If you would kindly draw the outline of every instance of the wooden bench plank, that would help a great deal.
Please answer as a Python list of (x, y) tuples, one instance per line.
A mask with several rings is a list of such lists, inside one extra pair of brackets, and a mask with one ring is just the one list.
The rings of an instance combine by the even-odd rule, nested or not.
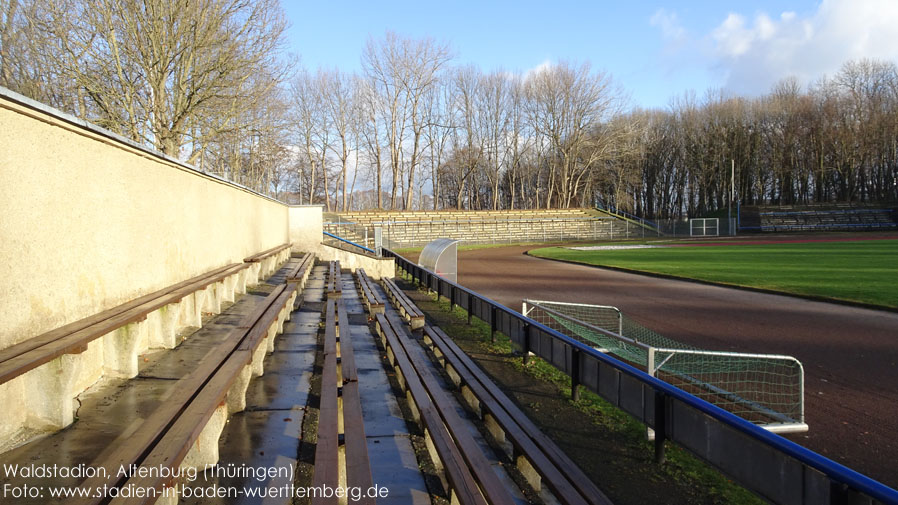
[(559, 500), (565, 504), (579, 504), (610, 505), (611, 501), (605, 496), (567, 455), (524, 414), (472, 360), (440, 329), (427, 326), (424, 331), (478, 399), (482, 408), (489, 412), (506, 433), (516, 448), (525, 455)]
[[(340, 347), (340, 363), (342, 375), (343, 420), (346, 474), (347, 485), (351, 487), (358, 487), (366, 492), (373, 484), (360, 399), (357, 368), (355, 362), (348, 315), (345, 303), (341, 298), (336, 303), (337, 322)], [(366, 497), (358, 502), (373, 505), (375, 501), (374, 497)]]
[[(165, 467), (176, 470), (197, 440), (218, 406), (224, 402), (229, 389), (243, 368), (252, 358), (252, 350), (238, 350), (231, 354), (191, 401), (184, 411), (142, 462), (141, 466), (148, 468), (160, 468)], [(144, 476), (134, 476), (126, 481), (123, 486), (135, 489), (156, 489), (161, 497), (163, 487), (171, 486), (175, 483), (154, 473)], [(142, 497), (137, 496), (113, 499), (110, 503), (114, 505), (128, 504), (139, 505), (155, 503), (156, 495)]]
[(286, 243), (263, 251), (254, 255), (244, 258), (243, 261), (248, 263), (259, 262), (265, 259), (270, 256), (274, 255), (280, 252), (285, 249), (292, 247), (292, 243)]
[[(237, 350), (250, 329), (237, 326), (229, 333), (224, 342), (211, 350), (201, 359), (192, 372), (178, 381), (168, 398), (129, 436), (114, 441), (110, 448), (92, 462), (91, 466), (97, 468), (105, 468), (108, 478), (96, 477), (85, 480), (79, 487), (83, 489), (95, 489), (99, 487), (118, 487), (123, 483), (124, 477), (117, 476), (119, 467), (139, 463), (146, 453), (158, 443), (172, 424), (226, 360)], [(253, 312), (261, 315), (272, 305), (283, 292), (283, 288), (279, 286), (256, 306)], [(71, 501), (80, 505), (93, 505), (105, 501), (99, 498), (85, 498)], [(97, 472), (102, 476), (104, 472)]]
[(0, 385), (35, 368), (49, 362), (58, 357), (67, 354), (83, 352), (88, 344), (96, 339), (128, 324), (144, 320), (148, 314), (166, 305), (179, 301), (186, 296), (243, 269), (246, 265), (234, 264), (210, 276), (205, 276), (199, 280), (137, 305), (128, 304), (129, 308), (124, 311), (68, 334), (57, 337), (56, 339), (17, 355), (0, 363)]
[(366, 306), (369, 314), (382, 313), (384, 310), (385, 304), (383, 299), (380, 295), (378, 291), (373, 288), (373, 283), (362, 267), (356, 270), (357, 278), (357, 283), (361, 291), (362, 299)]
[(400, 313), (409, 323), (413, 330), (423, 328), (425, 319), (423, 314), (405, 293), (397, 286), (393, 280), (384, 278), (382, 281), (388, 295)]
[[(315, 455), (313, 486), (326, 486), (335, 487), (339, 484), (338, 453), (339, 440), (338, 433), (338, 415), (336, 354), (324, 354), (319, 409), (319, 415), (318, 434)], [(336, 497), (330, 500), (319, 496), (312, 500), (312, 504), (320, 504), (337, 503)]]
[[(339, 473), (338, 392), (336, 338), (336, 307), (334, 299), (329, 299), (326, 304), (325, 317), (325, 329), (323, 345), (323, 359), (319, 403), (318, 437), (316, 445), (313, 482), (313, 486), (325, 486), (336, 487), (339, 483)], [(329, 499), (319, 496), (312, 499), (312, 504), (326, 504), (337, 503), (336, 497)]]
[[(295, 285), (281, 285), (277, 288), (280, 292), (273, 302), (261, 315), (256, 321), (275, 321), (289, 300), (295, 290)], [(255, 350), (261, 341), (268, 337), (269, 324), (262, 325), (257, 323), (252, 326), (241, 344), (240, 349), (249, 350)], [(293, 310), (293, 307), (288, 307), (289, 312)]]
[(467, 428), (440, 383), (430, 370), (428, 364), (429, 360), (424, 356), (422, 348), (407, 337), (399, 321), (390, 321), (397, 335), (397, 341), (404, 350), (416, 373), (430, 396), (440, 415), (459, 447), (467, 465), (474, 470), (474, 474), (484, 494), (491, 504), (514, 503), (513, 499), (503, 484), (499, 480), (479, 446), (467, 430)]
[(438, 454), (450, 485), (460, 505), (486, 505), (487, 501), (481, 493), (469, 468), (465, 463), (459, 449), (448, 432), (430, 398), (413, 369), (404, 352), (398, 345), (395, 331), (383, 313), (375, 316), (377, 329), (390, 347), (394, 347), (393, 355), (397, 366), (402, 372), (408, 390), (413, 398), (423, 424), (429, 433), (434, 446)]
[(340, 298), (336, 304), (338, 332), (340, 347), (340, 359), (343, 383), (358, 381), (357, 370), (351, 340), (351, 332), (348, 320), (348, 316), (344, 301)]
[(125, 303), (79, 320), (67, 324), (4, 349), (0, 351), (0, 363), (52, 342), (62, 337), (103, 321), (122, 313), (132, 308), (142, 305), (169, 293), (203, 280), (208, 277), (212, 277), (219, 273), (241, 264), (231, 264), (216, 269), (165, 288), (139, 297)]
[[(371, 471), (359, 391), (359, 385), (357, 381), (345, 383), (342, 388), (344, 437), (347, 486), (360, 488), (364, 494), (373, 486), (373, 479)], [(376, 497), (366, 497), (354, 503), (369, 504), (373, 505)]]
[(341, 268), (339, 261), (331, 261), (329, 264), (327, 280), (327, 291), (328, 297), (340, 297), (342, 293)]
[(304, 282), (310, 273), (314, 263), (314, 256), (310, 253), (306, 253), (302, 258), (299, 264), (295, 267), (288, 271), (286, 278), (287, 278), (287, 282)]

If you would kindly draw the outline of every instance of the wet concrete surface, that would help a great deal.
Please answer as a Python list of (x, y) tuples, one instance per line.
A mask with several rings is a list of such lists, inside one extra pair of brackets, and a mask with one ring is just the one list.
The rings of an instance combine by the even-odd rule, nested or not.
[[(245, 410), (231, 415), (222, 433), (219, 445), (219, 463), (192, 482), (192, 496), (182, 496), (179, 503), (194, 504), (292, 503), (295, 493), (294, 484), (296, 467), (302, 441), (302, 428), (308, 406), (311, 386), (310, 381), (315, 371), (315, 358), (321, 314), (319, 302), (323, 294), (325, 268), (320, 266), (313, 269), (302, 293), (303, 302), (291, 315), (291, 321), (285, 322), (283, 333), (275, 338), (275, 351), (264, 358), (263, 375), (252, 380), (247, 388)], [(207, 490), (224, 493), (222, 497), (209, 497)]]
[(357, 368), (361, 406), (373, 484), (389, 489), (386, 497), (377, 499), (377, 504), (431, 504), (431, 499), (411, 442), (407, 426), (383, 365), (383, 361), (374, 336), (368, 326), (365, 311), (351, 275), (343, 274), (342, 299), (346, 307), (351, 329), (351, 341)]
[[(325, 266), (315, 267), (302, 294), (303, 301), (275, 341), (275, 351), (266, 357), (263, 376), (252, 379), (247, 390), (246, 410), (230, 415), (219, 441), (219, 463), (178, 488), (191, 496), (182, 496), (180, 503), (197, 504), (270, 503), (294, 503), (296, 473), (303, 448), (303, 429), (310, 406), (317, 403), (317, 393), (312, 390), (323, 310)], [(79, 420), (69, 428), (1, 455), (0, 465), (44, 465), (71, 468), (90, 465), (125, 440), (164, 402), (180, 379), (215, 346), (220, 344), (256, 303), (282, 281), (286, 267), (255, 288), (217, 316), (204, 321), (204, 327), (186, 338), (176, 349), (151, 353), (141, 357), (139, 377), (130, 380), (112, 379), (102, 381), (80, 396)], [(343, 299), (349, 315), (351, 341), (358, 369), (361, 404), (374, 485), (388, 489), (387, 497), (378, 498), (378, 504), (428, 504), (433, 503), (413, 446), (409, 428), (392, 387), (383, 356), (372, 333), (350, 273), (343, 274)], [(462, 405), (449, 395), (461, 417), (468, 420), (468, 429), (508, 488), (517, 489), (504, 467)], [(85, 477), (28, 478), (0, 476), (0, 485), (76, 488)], [(53, 503), (45, 493), (32, 498), (1, 499), (0, 503)], [(527, 503), (520, 491), (515, 491), (518, 503)], [(225, 497), (209, 498), (209, 492), (226, 493)], [(388, 308), (389, 317), (399, 317), (393, 309)], [(431, 364), (434, 375), (440, 377), (440, 370)]]
[[(515, 502), (522, 505), (529, 503), (505, 468), (506, 462), (500, 459), (484, 437), (478, 427), (480, 421), (475, 421), (469, 412), (456, 398), (451, 392), (455, 386), (448, 382), (442, 374), (442, 370), (429, 360), (422, 345), (413, 345), (408, 347), (408, 352), (419, 357), (418, 362), (426, 365), (431, 375), (437, 379), (454, 409), (465, 422), (466, 427), (471, 436), (483, 453), (499, 479), (510, 492)], [(395, 321), (402, 321), (400, 314), (388, 303), (385, 309), (385, 315)], [(390, 299), (380, 285), (375, 287), (385, 301)], [(406, 327), (404, 322), (396, 326)], [(417, 337), (410, 337), (416, 342)], [(366, 419), (366, 430), (368, 424)]]

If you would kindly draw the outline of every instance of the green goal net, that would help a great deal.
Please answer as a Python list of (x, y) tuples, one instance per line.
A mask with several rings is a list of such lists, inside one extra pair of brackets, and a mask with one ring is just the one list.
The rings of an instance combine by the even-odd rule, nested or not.
[(790, 356), (706, 350), (687, 345), (648, 329), (624, 315), (616, 307), (560, 302), (524, 300), (524, 315), (590, 346), (630, 363), (656, 377), (759, 425), (776, 432), (798, 432), (808, 430), (804, 421), (803, 388), (803, 368), (798, 360)]

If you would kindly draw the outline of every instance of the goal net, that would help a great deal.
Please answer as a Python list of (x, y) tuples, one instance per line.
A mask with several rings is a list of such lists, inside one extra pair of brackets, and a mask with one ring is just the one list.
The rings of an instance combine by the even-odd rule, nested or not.
[(712, 351), (695, 348), (666, 337), (640, 325), (623, 314), (615, 307), (545, 301), (524, 300), (524, 315), (601, 351), (613, 355), (642, 369), (650, 374), (741, 417), (775, 432), (799, 432), (808, 430), (804, 418), (803, 368), (798, 360), (791, 356)]

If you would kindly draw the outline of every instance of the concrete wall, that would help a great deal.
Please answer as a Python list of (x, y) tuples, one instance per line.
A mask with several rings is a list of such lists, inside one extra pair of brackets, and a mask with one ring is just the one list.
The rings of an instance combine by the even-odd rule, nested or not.
[(340, 260), (342, 268), (347, 268), (354, 272), (358, 268), (363, 268), (372, 279), (395, 276), (395, 261), (391, 258), (373, 258), (326, 245), (321, 243), (323, 227), (323, 209), (321, 205), (308, 205), (306, 206), (291, 206), (289, 210), (290, 232), (290, 241), (294, 243), (293, 250), (297, 252), (313, 252), (319, 260), (325, 261)]
[[(10, 345), (164, 287), (288, 241), (290, 231), (288, 206), (200, 172), (11, 93), (0, 89), (0, 251), (0, 349)], [(296, 236), (311, 240), (312, 232)], [(320, 243), (320, 228), (313, 243)]]
[(378, 280), (384, 277), (391, 278), (395, 276), (395, 260), (392, 258), (375, 258), (359, 254), (322, 244), (320, 250), (317, 254), (318, 258), (324, 261), (339, 260), (341, 268), (350, 269), (353, 273), (358, 268), (363, 268), (368, 276), (373, 279)]
[(321, 251), (321, 244), (323, 228), (323, 205), (295, 205), (289, 207), (289, 239), (293, 244), (293, 250), (297, 252), (309, 252), (317, 254)]

